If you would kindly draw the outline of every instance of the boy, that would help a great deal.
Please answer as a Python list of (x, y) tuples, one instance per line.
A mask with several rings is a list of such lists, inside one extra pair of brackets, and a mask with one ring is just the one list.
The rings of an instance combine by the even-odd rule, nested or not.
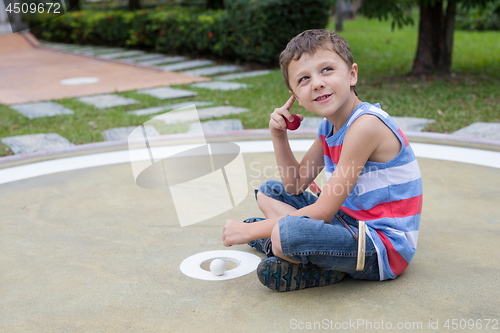
[[(269, 256), (258, 265), (257, 272), (260, 281), (269, 288), (280, 291), (293, 290), (336, 283), (348, 274), (356, 279), (379, 280), (394, 279), (404, 271), (412, 259), (416, 248), (422, 202), (422, 187), (420, 171), (414, 154), (402, 132), (390, 117), (378, 104), (372, 105), (358, 99), (356, 88), (358, 70), (346, 41), (335, 33), (324, 30), (308, 30), (293, 38), (279, 57), (285, 83), (292, 95), (283, 107), (273, 110), (269, 125), (277, 163), (282, 181), (268, 181), (256, 190), (257, 203), (267, 219), (250, 219), (243, 222), (228, 219), (223, 230), (223, 245), (228, 246), (247, 243), (261, 250)], [(299, 164), (289, 146), (284, 118), (294, 121), (289, 111), (296, 99), (306, 110), (325, 117), (319, 128), (318, 136)], [(366, 261), (363, 271), (356, 271), (358, 220), (366, 221)], [(324, 167), (328, 181), (318, 198), (305, 190)]]

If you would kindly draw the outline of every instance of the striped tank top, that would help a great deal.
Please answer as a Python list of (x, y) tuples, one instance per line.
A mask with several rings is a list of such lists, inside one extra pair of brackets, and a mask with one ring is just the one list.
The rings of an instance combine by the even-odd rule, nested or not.
[(355, 185), (340, 209), (345, 213), (357, 220), (362, 220), (366, 222), (367, 234), (374, 243), (378, 256), (380, 280), (393, 279), (405, 271), (416, 251), (422, 203), (422, 195), (423, 191), (420, 170), (414, 153), (403, 133), (389, 115), (381, 109), (379, 104), (372, 105), (365, 102), (358, 105), (343, 126), (337, 132), (332, 135), (332, 125), (327, 119), (323, 120), (319, 128), (318, 134), (324, 149), (325, 172), (328, 180), (334, 171), (338, 163), (342, 149), (344, 138), (352, 123), (361, 116), (367, 114), (376, 116), (388, 126), (401, 142), (402, 147), (398, 155), (387, 163), (380, 163), (367, 161)]

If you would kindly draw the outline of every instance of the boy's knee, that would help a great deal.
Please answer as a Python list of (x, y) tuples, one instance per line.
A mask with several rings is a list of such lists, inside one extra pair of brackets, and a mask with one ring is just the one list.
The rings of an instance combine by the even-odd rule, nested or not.
[(283, 189), (283, 185), (282, 182), (275, 180), (266, 180), (257, 190), (257, 191), (267, 193), (274, 192), (281, 193)]
[(267, 201), (269, 201), (270, 197), (262, 192), (261, 191), (257, 191), (256, 194), (256, 200), (259, 207), (261, 208), (264, 206)]
[(266, 195), (261, 192), (257, 190), (255, 192), (256, 201), (258, 206), (261, 210), (263, 209)]
[(256, 190), (256, 196), (257, 202), (264, 200), (266, 200), (264, 199), (268, 196), (266, 195), (260, 191), (258, 190)]
[(281, 246), (281, 242), (279, 224), (280, 223), (276, 224), (272, 231), (271, 236), (271, 242), (273, 255), (293, 263), (301, 263), (301, 261), (296, 261), (289, 258), (284, 254)]
[(279, 223), (274, 226), (274, 227), (271, 234), (271, 240), (273, 253), (277, 254), (278, 253), (282, 253), (281, 242), (280, 238)]

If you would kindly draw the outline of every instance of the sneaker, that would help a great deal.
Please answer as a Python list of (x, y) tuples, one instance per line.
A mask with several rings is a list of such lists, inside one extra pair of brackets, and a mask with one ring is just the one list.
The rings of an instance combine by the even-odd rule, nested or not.
[(260, 282), (270, 289), (278, 291), (284, 291), (297, 290), (312, 287), (324, 286), (340, 282), (344, 277), (346, 273), (330, 270), (331, 271), (324, 270), (315, 265), (310, 263), (306, 264), (297, 264), (286, 261), (276, 257), (271, 257), (261, 261), (257, 268), (257, 274)]
[[(262, 238), (264, 239), (253, 240), (253, 241), (248, 243), (249, 247), (255, 248), (267, 255), (269, 253), (271, 245), (271, 239), (269, 238)], [(243, 221), (245, 223), (251, 223), (259, 221), (266, 220), (263, 218), (250, 218)]]

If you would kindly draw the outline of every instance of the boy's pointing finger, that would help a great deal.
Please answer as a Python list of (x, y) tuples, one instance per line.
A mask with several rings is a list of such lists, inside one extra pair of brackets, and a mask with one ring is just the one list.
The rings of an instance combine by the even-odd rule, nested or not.
[(291, 110), (289, 109), (293, 106), (295, 99), (295, 95), (292, 94), (292, 95), (287, 101), (284, 105), (283, 107), (287, 109), (287, 110)]

